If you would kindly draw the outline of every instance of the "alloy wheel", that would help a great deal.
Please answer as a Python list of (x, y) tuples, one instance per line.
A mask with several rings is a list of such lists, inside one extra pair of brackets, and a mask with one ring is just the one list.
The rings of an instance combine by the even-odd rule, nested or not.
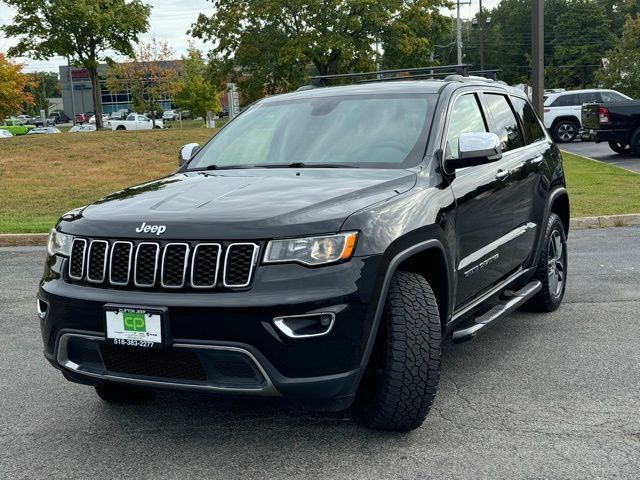
[(562, 291), (565, 277), (564, 256), (564, 247), (561, 235), (557, 230), (554, 230), (551, 235), (548, 247), (548, 254), (547, 258), (548, 266), (548, 271), (549, 289), (552, 295), (556, 297), (559, 296)]

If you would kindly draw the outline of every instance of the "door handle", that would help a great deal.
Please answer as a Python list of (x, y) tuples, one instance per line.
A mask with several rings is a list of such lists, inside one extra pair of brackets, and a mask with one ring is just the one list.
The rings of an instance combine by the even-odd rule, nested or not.
[(494, 177), (498, 180), (503, 180), (509, 176), (510, 172), (509, 170), (499, 169)]
[(543, 162), (544, 158), (541, 154), (540, 156), (534, 158), (531, 162), (531, 163), (535, 165), (539, 164)]

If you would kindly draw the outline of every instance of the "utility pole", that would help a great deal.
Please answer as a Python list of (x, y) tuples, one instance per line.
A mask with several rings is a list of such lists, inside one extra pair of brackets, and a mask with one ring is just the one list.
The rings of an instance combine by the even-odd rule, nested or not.
[(456, 0), (457, 15), (456, 18), (456, 32), (457, 54), (457, 64), (460, 65), (463, 63), (462, 52), (462, 23), (460, 13), (460, 9), (461, 5), (468, 5), (472, 2), (470, 0), (468, 1)]
[(484, 20), (482, 6), (482, 0), (479, 0), (479, 14), (478, 18), (479, 38), (479, 47), (480, 65), (480, 69), (484, 71), (484, 50), (483, 46), (484, 42)]
[(537, 113), (542, 119), (544, 109), (543, 105), (544, 89), (544, 0), (533, 0), (532, 5), (532, 85), (533, 93), (532, 98), (533, 102), (533, 106)]
[(71, 69), (70, 59), (71, 58), (67, 57), (68, 72), (70, 88), (71, 90), (71, 99), (73, 115), (72, 122), (75, 125), (76, 108), (75, 103), (75, 92), (73, 82), (73, 77)]

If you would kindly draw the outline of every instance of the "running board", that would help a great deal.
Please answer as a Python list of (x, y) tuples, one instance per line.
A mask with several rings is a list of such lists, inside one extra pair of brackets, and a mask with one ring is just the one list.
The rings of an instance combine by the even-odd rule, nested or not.
[(462, 329), (453, 331), (453, 343), (460, 343), (474, 338), (477, 332), (499, 318), (509, 314), (514, 311), (541, 290), (542, 286), (540, 281), (536, 280), (531, 282), (518, 291), (513, 293), (505, 302), (497, 305), (482, 315), (474, 319), (472, 325)]

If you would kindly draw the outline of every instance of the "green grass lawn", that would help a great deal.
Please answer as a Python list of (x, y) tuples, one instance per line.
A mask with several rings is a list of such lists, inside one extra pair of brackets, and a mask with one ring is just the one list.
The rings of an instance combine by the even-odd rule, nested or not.
[(640, 175), (605, 163), (594, 161), (568, 153), (563, 152), (565, 171), (570, 199), (572, 217), (593, 216), (634, 213), (640, 213)]
[[(46, 232), (53, 226), (60, 215), (72, 208), (94, 202), (109, 193), (125, 187), (169, 174), (177, 168), (178, 149), (181, 145), (192, 142), (203, 143), (217, 131), (198, 127), (198, 121), (191, 121), (188, 127), (160, 130), (133, 132), (104, 131), (80, 134), (40, 135), (9, 138), (0, 141), (0, 233), (23, 233)], [(640, 175), (564, 152), (565, 167), (573, 217), (611, 214), (640, 213)]]

